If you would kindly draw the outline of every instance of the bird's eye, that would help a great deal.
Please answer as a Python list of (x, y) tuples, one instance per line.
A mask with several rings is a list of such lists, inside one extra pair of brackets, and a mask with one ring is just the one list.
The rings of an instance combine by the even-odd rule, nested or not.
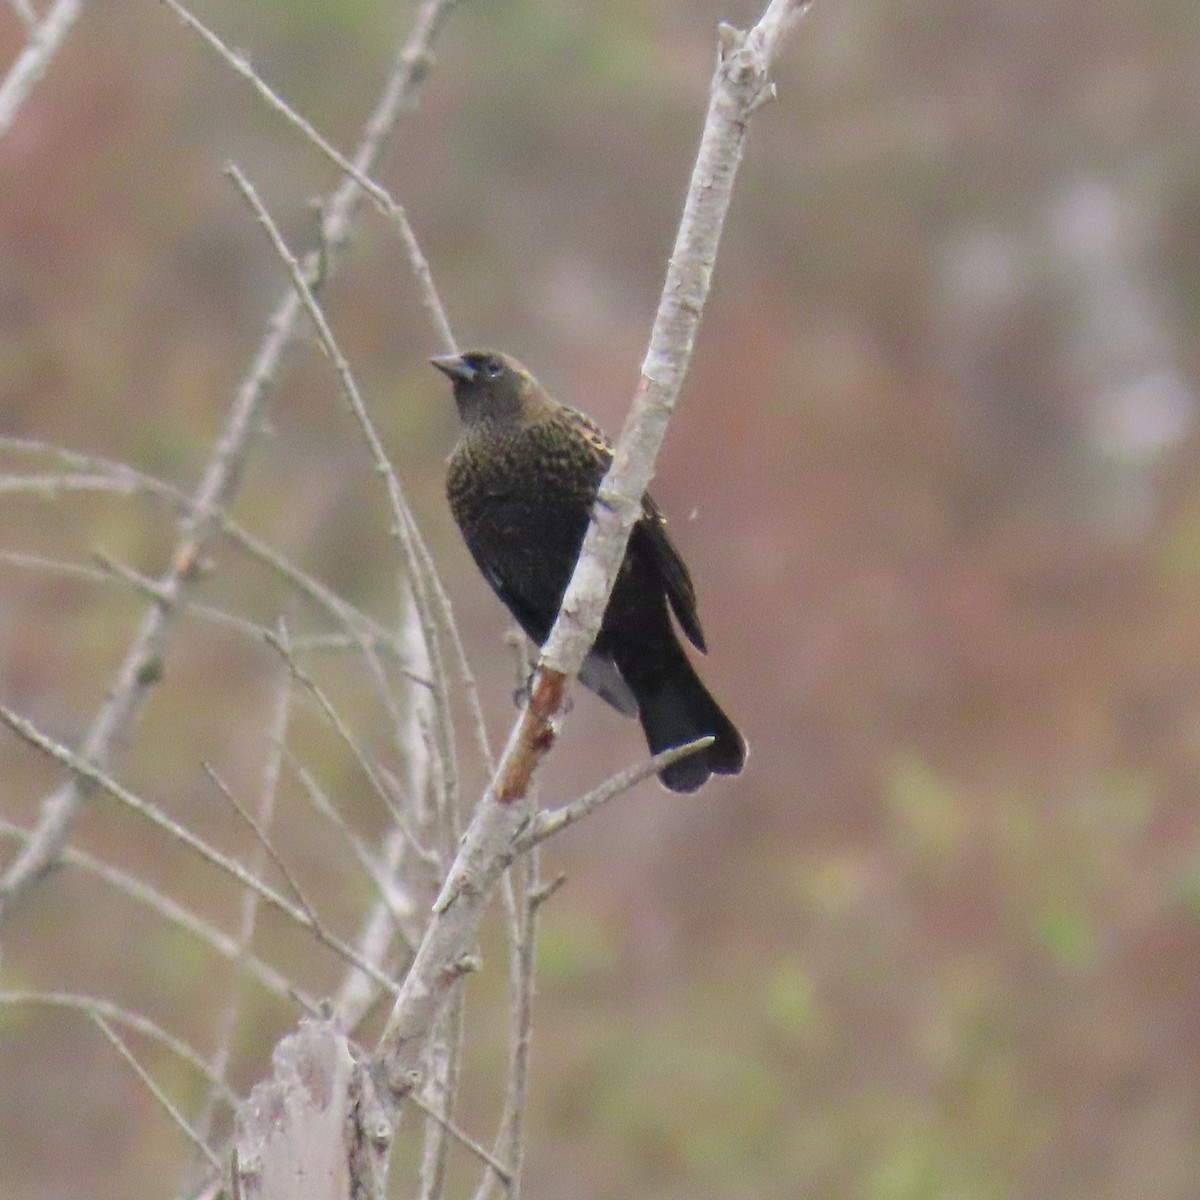
[(483, 371), (488, 377), (495, 378), (501, 374), (503, 369), (502, 363), (496, 358), (489, 357), (482, 365)]

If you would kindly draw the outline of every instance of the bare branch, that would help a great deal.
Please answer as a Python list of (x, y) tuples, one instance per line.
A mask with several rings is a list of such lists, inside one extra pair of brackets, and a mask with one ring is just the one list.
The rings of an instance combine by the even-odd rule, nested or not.
[(180, 1111), (148, 1072), (141, 1065), (120, 1036), (103, 1016), (93, 1010), (87, 1014), (153, 1097), (194, 1146), (209, 1162), (214, 1169), (221, 1170), (222, 1164), (206, 1141), (203, 1135), (191, 1126)]
[(373, 965), (362, 960), (355, 950), (330, 933), (306, 911), (297, 907), (252, 875), (239, 862), (220, 853), (189, 830), (169, 818), (157, 807), (146, 802), (64, 746), (45, 736), (31, 723), (0, 705), (0, 720), (31, 745), (74, 773), (80, 775), (94, 788), (100, 789), (163, 830), (246, 887), (254, 890), (275, 909), (311, 933), (332, 951), (371, 976), (389, 991), (396, 991), (394, 983)]
[[(167, 571), (160, 582), (170, 600), (149, 605), (106, 697), (83, 741), (80, 758), (107, 767), (115, 748), (127, 739), (151, 684), (161, 675), (163, 657), (178, 616), (179, 607), (218, 523), (218, 515), (236, 490), (260, 407), (279, 380), (284, 353), (298, 334), (303, 309), (297, 293), (290, 287), (271, 317), (268, 332), (238, 390), (223, 431), (194, 496)], [(365, 126), (352, 162), (359, 174), (370, 175), (401, 115), (410, 109), (431, 62), (432, 47), (457, 0), (423, 0), (412, 31), (397, 56), (384, 90)], [(58, 858), (89, 790), (86, 777), (76, 773), (66, 784), (44, 800), (37, 827), (18, 858), (0, 875), (0, 924), (9, 905), (35, 885)], [(4, 133), (17, 106), (42, 71), (81, 7), (81, 0), (58, 0), (0, 88), (0, 137)], [(348, 240), (364, 194), (354, 179), (346, 178), (323, 207), (322, 267), (326, 273)], [(317, 255), (310, 255), (305, 269), (316, 268)]]
[(573, 678), (594, 641), (633, 525), (641, 511), (641, 500), (651, 481), (657, 457), (685, 375), (709, 289), (719, 243), (751, 115), (772, 88), (769, 74), (786, 22), (808, 4), (806, 0), (771, 0), (759, 23), (747, 35), (723, 25), (720, 50), (704, 130), (637, 389), (608, 472), (602, 481), (577, 566), (563, 599), (560, 615), (542, 651), (542, 675)]
[[(216, 953), (227, 959), (242, 961), (245, 968), (267, 991), (286, 1001), (297, 1003), (309, 1016), (317, 1010), (313, 999), (298, 992), (283, 974), (253, 955), (242, 956), (241, 947), (236, 939), (199, 918), (190, 910), (138, 878), (69, 845), (64, 850), (61, 861), (95, 876), (166, 921), (201, 941)], [(30, 834), (6, 821), (0, 820), (0, 834), (25, 842)]]
[(162, 1045), (191, 1067), (212, 1086), (217, 1089), (222, 1102), (232, 1108), (236, 1107), (237, 1099), (223, 1082), (213, 1076), (207, 1064), (191, 1046), (141, 1014), (126, 1009), (114, 1003), (91, 996), (54, 992), (12, 991), (0, 993), (0, 1006), (25, 1006), (76, 1011), (93, 1018), (99, 1017), (109, 1022), (124, 1026)]
[(517, 840), (517, 852), (523, 852), (536, 846), (551, 836), (572, 825), (611, 800), (627, 792), (643, 780), (656, 774), (669, 765), (710, 745), (714, 739), (710, 734), (681, 746), (671, 748), (615, 775), (581, 797), (557, 809), (539, 811)]
[[(84, 0), (55, 0), (53, 6), (32, 29), (28, 42), (0, 84), (0, 139), (7, 133), (19, 109), (44, 73), (82, 11)], [(26, 0), (17, 0), (18, 13), (25, 14), (32, 13)]]
[(451, 993), (446, 968), (469, 951), (490, 892), (515, 853), (516, 839), (531, 816), (525, 799), (535, 770), (554, 740), (566, 685), (578, 670), (595, 637), (674, 406), (707, 294), (719, 239), (750, 116), (769, 88), (769, 72), (787, 19), (803, 7), (801, 0), (771, 0), (761, 19), (764, 28), (738, 38), (735, 49), (724, 31), (703, 136), (639, 385), (609, 471), (602, 484), (578, 562), (531, 688), (530, 702), (513, 729), (493, 781), (482, 798), (435, 908), (435, 913), (398, 996), (376, 1053), (376, 1076), (395, 1104), (407, 1095), (425, 1043)]
[(236, 53), (177, 0), (161, 0), (242, 78), (249, 82), (268, 105), (287, 119), (331, 162), (365, 191), (383, 215), (394, 224), (404, 245), (421, 291), (422, 301), (447, 353), (456, 353), (457, 347), (445, 311), (433, 281), (431, 270), (403, 208), (394, 201), (385, 189), (347, 159), (270, 87), (242, 56)]

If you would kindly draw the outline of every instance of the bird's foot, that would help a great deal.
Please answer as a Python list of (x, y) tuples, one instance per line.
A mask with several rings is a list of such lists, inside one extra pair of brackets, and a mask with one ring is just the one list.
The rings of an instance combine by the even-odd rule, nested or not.
[[(514, 706), (521, 710), (529, 706), (532, 695), (532, 689), (536, 670), (527, 677), (522, 685), (513, 690), (512, 699)], [(573, 704), (572, 698), (568, 696), (563, 699), (559, 712), (564, 716), (572, 710)]]

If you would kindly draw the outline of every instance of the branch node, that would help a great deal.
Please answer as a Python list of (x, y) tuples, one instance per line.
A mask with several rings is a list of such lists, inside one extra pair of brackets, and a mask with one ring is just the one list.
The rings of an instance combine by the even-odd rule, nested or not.
[(448, 982), (478, 971), (482, 969), (482, 958), (477, 954), (469, 953), (461, 956), (449, 965), (444, 972), (444, 979)]
[(568, 877), (565, 872), (559, 872), (554, 879), (540, 886), (529, 891), (528, 898), (531, 909), (536, 912), (566, 883)]
[(149, 687), (161, 681), (165, 672), (165, 663), (162, 655), (155, 655), (140, 665), (136, 673), (136, 681), (139, 687)]
[(777, 97), (777, 88), (774, 80), (767, 80), (765, 84), (750, 102), (745, 110), (744, 117), (749, 118)]
[(724, 62), (744, 45), (747, 32), (723, 21), (718, 24), (718, 61)]

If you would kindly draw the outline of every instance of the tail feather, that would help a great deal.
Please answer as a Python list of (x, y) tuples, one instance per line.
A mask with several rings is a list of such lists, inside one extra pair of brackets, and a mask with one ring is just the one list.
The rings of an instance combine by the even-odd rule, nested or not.
[(667, 664), (658, 663), (655, 671), (638, 670), (638, 664), (620, 664), (622, 673), (638, 698), (640, 720), (651, 751), (655, 754), (709, 735), (716, 739), (711, 745), (672, 764), (660, 772), (661, 782), (672, 791), (688, 793), (700, 788), (713, 773), (738, 774), (745, 763), (746, 747), (742, 736), (708, 691), (680, 647), (676, 644)]

